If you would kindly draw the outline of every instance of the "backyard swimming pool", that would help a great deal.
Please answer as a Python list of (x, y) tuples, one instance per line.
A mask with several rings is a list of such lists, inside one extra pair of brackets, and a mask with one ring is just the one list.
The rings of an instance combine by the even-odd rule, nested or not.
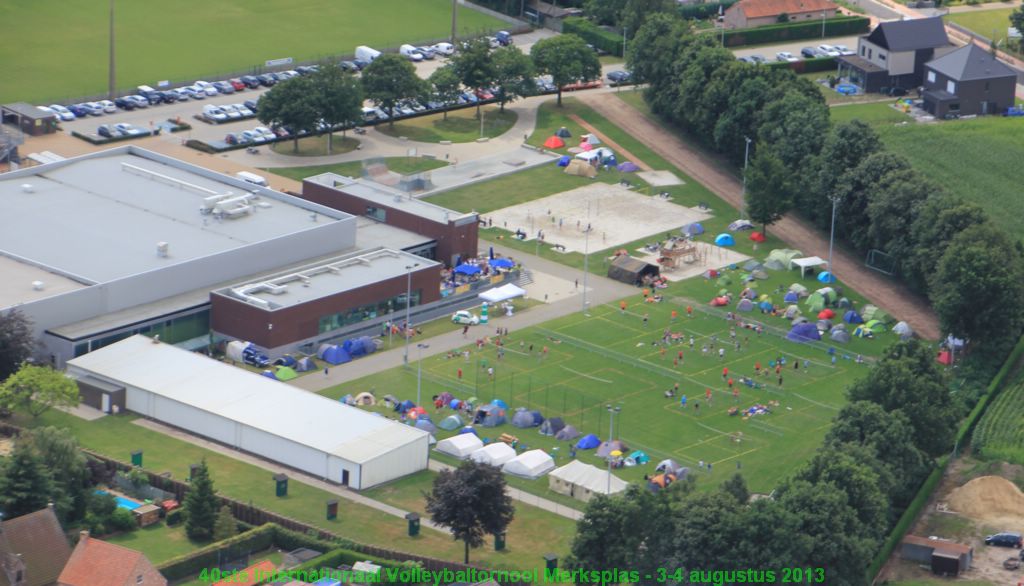
[[(133, 510), (141, 506), (142, 503), (117, 495), (113, 495), (116, 501), (119, 508), (123, 508), (129, 510)], [(102, 490), (97, 490), (95, 494), (111, 494), (106, 491)]]

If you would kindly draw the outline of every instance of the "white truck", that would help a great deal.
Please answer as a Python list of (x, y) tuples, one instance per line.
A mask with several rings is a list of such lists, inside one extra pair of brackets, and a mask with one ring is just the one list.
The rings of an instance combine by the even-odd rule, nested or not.
[(358, 46), (355, 50), (355, 59), (368, 63), (372, 63), (377, 58), (381, 56), (381, 52), (366, 46)]

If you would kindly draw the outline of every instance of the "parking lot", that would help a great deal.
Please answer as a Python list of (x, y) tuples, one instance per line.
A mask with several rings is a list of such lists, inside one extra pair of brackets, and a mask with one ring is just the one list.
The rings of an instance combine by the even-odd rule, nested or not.
[(755, 55), (760, 55), (769, 61), (775, 61), (777, 52), (788, 51), (799, 58), (802, 47), (816, 47), (821, 44), (836, 45), (844, 45), (852, 50), (856, 50), (859, 35), (841, 37), (833, 37), (821, 39), (805, 39), (798, 41), (769, 45), (763, 45), (750, 47), (746, 46), (732, 50), (737, 58)]

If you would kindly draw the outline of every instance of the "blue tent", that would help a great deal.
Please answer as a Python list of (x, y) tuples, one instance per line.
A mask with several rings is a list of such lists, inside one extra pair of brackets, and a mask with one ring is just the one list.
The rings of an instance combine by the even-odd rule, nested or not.
[(649, 462), (650, 458), (645, 452), (637, 450), (632, 453), (626, 458), (632, 460), (637, 464), (644, 464)]
[(557, 164), (558, 167), (567, 167), (571, 161), (572, 157), (568, 155), (563, 155), (558, 159)]
[(481, 272), (480, 268), (476, 266), (467, 264), (460, 264), (455, 268), (455, 272), (460, 274), (469, 275), (473, 275), (477, 274)]
[(505, 409), (497, 405), (491, 404), (478, 407), (472, 423), (481, 425), (485, 427), (495, 427), (506, 423)]
[(822, 271), (824, 272), (819, 273), (817, 277), (817, 281), (824, 283), (830, 283), (835, 281), (835, 279), (831, 272), (827, 271)]
[(276, 360), (273, 364), (280, 366), (284, 366), (293, 367), (297, 364), (297, 360), (293, 357), (289, 355), (284, 355)]
[(784, 298), (784, 302), (793, 304), (799, 302), (799, 296), (795, 291), (790, 291), (785, 294)]
[(436, 426), (428, 419), (420, 418), (416, 419), (415, 428), (420, 429), (429, 433), (435, 433), (437, 430)]
[(854, 324), (859, 324), (863, 323), (863, 318), (856, 311), (851, 309), (846, 312), (843, 317), (843, 321), (847, 323)]
[(325, 344), (320, 347), (317, 354), (318, 358), (333, 365), (343, 364), (349, 362), (352, 358), (350, 354), (341, 347), (336, 345), (327, 345)]
[(406, 413), (410, 409), (416, 406), (415, 403), (410, 400), (406, 400), (396, 405), (395, 410), (402, 414)]
[(468, 426), (463, 428), (459, 431), (459, 434), (469, 434), (478, 435), (476, 429), (472, 427)]
[(717, 235), (714, 241), (716, 245), (721, 246), (735, 246), (735, 241), (732, 235), (725, 233)]
[(773, 309), (773, 304), (769, 301), (762, 301), (759, 305), (760, 310), (769, 311)]
[(514, 262), (509, 259), (505, 258), (499, 258), (495, 259), (491, 259), (489, 262), (490, 266), (496, 268), (511, 268), (514, 266)]
[(580, 439), (577, 443), (575, 447), (582, 450), (595, 449), (601, 444), (601, 440), (597, 436), (593, 434), (588, 434)]
[(261, 375), (274, 380), (278, 380), (277, 379), (273, 372), (269, 370), (264, 370)]
[(503, 400), (499, 399), (495, 399), (490, 403), (502, 409), (508, 409), (508, 405)]
[(795, 324), (786, 337), (789, 340), (803, 343), (822, 339), (816, 325), (809, 322)]
[(694, 222), (684, 226), (681, 231), (684, 235), (688, 235), (693, 236), (703, 234), (705, 231), (704, 227), (698, 222)]
[(367, 336), (348, 339), (342, 345), (342, 349), (346, 351), (350, 356), (354, 358), (375, 352), (377, 346), (371, 338)]

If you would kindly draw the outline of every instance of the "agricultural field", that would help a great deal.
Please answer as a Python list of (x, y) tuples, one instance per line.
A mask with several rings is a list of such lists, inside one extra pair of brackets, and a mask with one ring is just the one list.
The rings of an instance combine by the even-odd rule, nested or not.
[(988, 460), (1004, 460), (1011, 463), (1024, 465), (1024, 428), (1020, 425), (1024, 417), (1024, 382), (1019, 381), (1005, 389), (988, 408), (973, 432), (972, 445), (980, 456)]
[(976, 10), (948, 14), (943, 17), (945, 21), (955, 23), (966, 28), (983, 37), (1002, 44), (1006, 44), (1007, 30), (1010, 26), (1009, 17), (1013, 9), (1008, 7), (988, 10)]
[[(357, 45), (370, 45), (381, 50), (401, 44), (446, 39), (451, 31), (451, 3), (446, 0), (379, 0), (370, 4), (353, 0), (222, 0), (213, 4), (202, 0), (179, 0), (173, 3), (115, 2), (118, 87), (129, 88), (139, 84), (155, 85), (161, 80), (190, 83), (198, 78), (212, 80), (222, 75), (261, 67), (268, 60), (291, 57), (298, 62), (351, 54)], [(0, 3), (0, 59), (4, 64), (4, 83), (0, 85), (0, 102), (23, 101), (45, 103), (105, 92), (107, 85), (109, 2), (102, 0), (68, 0), (57, 3), (14, 0)], [(457, 16), (459, 36), (477, 35), (502, 28), (501, 21), (460, 5)]]

